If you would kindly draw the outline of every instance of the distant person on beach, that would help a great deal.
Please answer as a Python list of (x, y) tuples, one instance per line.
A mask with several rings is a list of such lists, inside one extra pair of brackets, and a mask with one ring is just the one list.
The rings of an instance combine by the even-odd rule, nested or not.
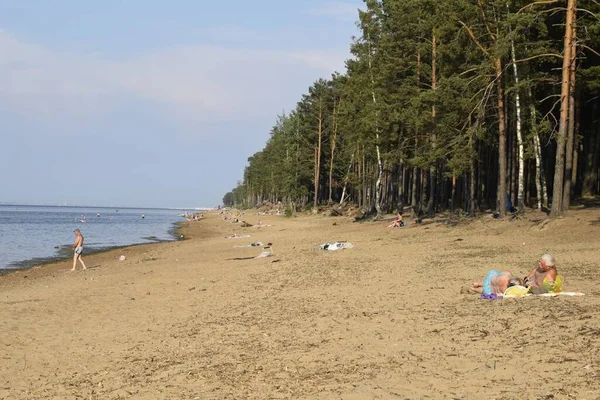
[(490, 270), (482, 282), (473, 282), (471, 289), (478, 293), (480, 293), (485, 296), (496, 295), (502, 295), (508, 287), (519, 285), (522, 286), (523, 282), (520, 278), (513, 276), (511, 272), (506, 271)]
[(405, 224), (403, 221), (403, 214), (402, 212), (398, 212), (397, 218), (393, 221), (392, 222), (388, 227), (393, 227), (391, 228), (397, 227), (401, 227), (405, 225)]
[(73, 246), (74, 255), (73, 262), (73, 266), (72, 271), (75, 271), (76, 267), (77, 260), (79, 260), (82, 265), (83, 269), (83, 270), (87, 269), (82, 259), (81, 255), (83, 250), (84, 238), (79, 229), (76, 229), (73, 231), (76, 236), (76, 238), (75, 242)]
[[(537, 265), (524, 280), (526, 286), (532, 288), (532, 293), (544, 293), (548, 289), (552, 289), (557, 279), (558, 274), (555, 263), (555, 258), (549, 254), (543, 254), (537, 262)], [(545, 288), (545, 280), (548, 287)]]

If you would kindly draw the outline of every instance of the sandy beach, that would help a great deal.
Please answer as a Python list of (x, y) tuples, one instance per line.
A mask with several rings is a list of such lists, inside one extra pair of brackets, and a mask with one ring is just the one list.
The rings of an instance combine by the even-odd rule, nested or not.
[[(387, 221), (355, 223), (348, 218), (318, 215), (293, 218), (247, 214), (242, 218), (255, 225), (259, 219), (272, 226), (241, 228), (210, 212), (204, 221), (190, 223), (182, 232), (189, 240), (132, 247), (84, 257), (88, 270), (70, 272), (70, 260), (0, 276), (0, 399), (553, 399), (600, 399), (600, 213), (597, 208), (581, 208), (558, 220), (547, 220), (545, 214), (531, 212), (518, 221), (499, 221), (487, 216), (450, 226), (443, 217), (396, 229), (386, 229)], [(584, 297), (530, 298), (484, 301), (462, 290), (493, 268), (506, 269), (524, 277), (534, 266), (538, 257), (548, 251), (556, 256), (559, 273), (565, 277), (565, 290), (585, 293)], [(256, 241), (273, 242), (274, 257), (234, 261), (259, 254), (262, 248), (232, 248)], [(348, 240), (356, 247), (339, 251), (317, 251), (319, 244), (335, 240)], [(224, 239), (235, 232), (251, 238)]]

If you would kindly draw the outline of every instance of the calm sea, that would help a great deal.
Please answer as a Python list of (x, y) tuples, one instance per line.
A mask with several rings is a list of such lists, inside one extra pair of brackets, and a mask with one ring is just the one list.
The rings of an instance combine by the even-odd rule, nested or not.
[(84, 254), (113, 247), (161, 241), (172, 241), (177, 239), (174, 232), (176, 223), (185, 220), (179, 216), (183, 211), (168, 209), (138, 209), (126, 208), (122, 209), (95, 207), (60, 207), (0, 205), (0, 273), (13, 269), (25, 268), (45, 262), (72, 257), (72, 245), (75, 239), (73, 230), (79, 227), (85, 239)]

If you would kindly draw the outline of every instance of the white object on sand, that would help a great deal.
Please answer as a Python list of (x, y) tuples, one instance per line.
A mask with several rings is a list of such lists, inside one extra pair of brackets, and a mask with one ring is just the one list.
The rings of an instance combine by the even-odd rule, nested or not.
[(349, 249), (355, 247), (349, 242), (333, 242), (329, 243), (321, 244), (320, 249), (323, 250), (334, 251), (344, 249)]
[(259, 255), (255, 257), (256, 259), (260, 258), (264, 258), (273, 256), (273, 252), (271, 251), (264, 251), (259, 254)]
[(126, 256), (124, 255), (122, 255), (118, 257), (119, 262), (120, 261), (124, 261), (126, 260)]

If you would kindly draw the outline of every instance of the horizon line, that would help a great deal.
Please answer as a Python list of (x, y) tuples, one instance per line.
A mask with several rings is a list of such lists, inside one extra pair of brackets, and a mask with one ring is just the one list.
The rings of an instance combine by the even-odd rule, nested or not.
[(128, 209), (161, 209), (184, 210), (193, 210), (206, 211), (216, 209), (216, 207), (200, 207), (196, 206), (192, 207), (183, 207), (161, 206), (134, 206), (112, 205), (107, 206), (103, 205), (92, 205), (70, 204), (64, 203), (60, 204), (54, 203), (32, 203), (10, 202), (0, 202), (0, 206), (20, 206), (43, 207), (63, 207), (86, 208), (105, 208)]

